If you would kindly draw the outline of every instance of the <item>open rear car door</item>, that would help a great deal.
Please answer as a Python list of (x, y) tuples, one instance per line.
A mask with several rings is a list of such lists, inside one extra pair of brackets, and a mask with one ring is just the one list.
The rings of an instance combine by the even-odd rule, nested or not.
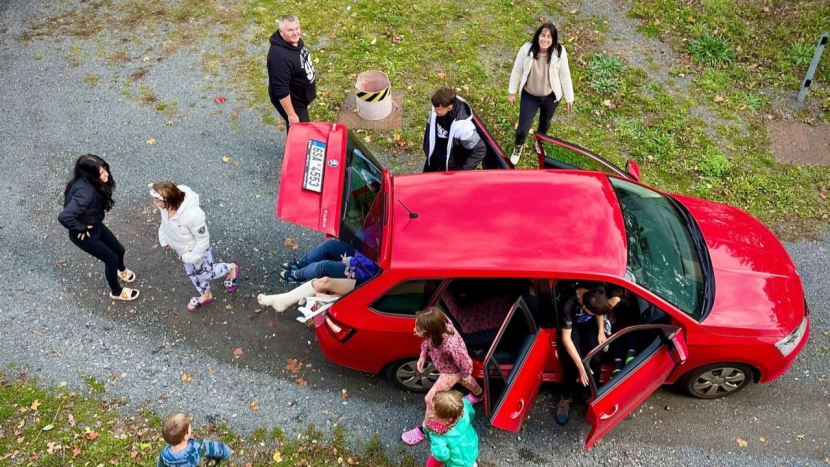
[(574, 144), (556, 138), (535, 134), (536, 142), (541, 150), (539, 156), (539, 168), (567, 169), (571, 170), (576, 169), (598, 171), (621, 176), (628, 179), (636, 181), (640, 179), (639, 168), (633, 160), (629, 160), (626, 165), (626, 170), (621, 169), (602, 157), (588, 150)]
[(549, 334), (535, 323), (528, 308), (523, 299), (519, 298), (511, 308), (484, 360), (484, 368), (485, 414), (489, 416), (491, 425), (514, 432), (519, 430), (541, 385), (542, 375), (550, 353), (551, 343)]
[(276, 215), (280, 218), (323, 233), (330, 236), (337, 236), (339, 228), (341, 203), (345, 165), (347, 131), (345, 126), (338, 124), (312, 123), (292, 124), (286, 141), (278, 198)]
[(388, 258), (388, 248), (384, 249), (382, 243), (385, 227), (388, 223), (388, 195), (391, 185), (391, 177), (388, 172), (383, 170), (369, 150), (341, 124), (313, 123), (292, 124), (287, 139), (277, 203), (277, 217), (326, 234), (352, 246), (371, 260), (384, 266), (383, 260)]
[(605, 344), (594, 349), (582, 360), (585, 368), (590, 368), (589, 361), (607, 346), (613, 345), (615, 341), (636, 336), (638, 351), (635, 358), (610, 380), (598, 388), (592, 377), (591, 386), (593, 397), (588, 409), (587, 417), (592, 427), (586, 439), (585, 450), (589, 449), (662, 385), (677, 366), (686, 362), (687, 349), (682, 329), (676, 326), (662, 325), (638, 325), (626, 328), (611, 336)]

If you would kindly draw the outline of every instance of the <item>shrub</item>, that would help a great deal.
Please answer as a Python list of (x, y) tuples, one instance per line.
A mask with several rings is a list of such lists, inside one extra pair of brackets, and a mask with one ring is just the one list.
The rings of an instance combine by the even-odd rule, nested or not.
[(808, 44), (794, 42), (796, 43), (792, 43), (787, 53), (787, 59), (795, 66), (804, 67), (808, 66), (811, 61), (815, 51), (815, 46)]
[(705, 176), (715, 178), (719, 178), (728, 173), (731, 168), (731, 163), (729, 159), (720, 153), (711, 153), (704, 155), (698, 163), (698, 170)]

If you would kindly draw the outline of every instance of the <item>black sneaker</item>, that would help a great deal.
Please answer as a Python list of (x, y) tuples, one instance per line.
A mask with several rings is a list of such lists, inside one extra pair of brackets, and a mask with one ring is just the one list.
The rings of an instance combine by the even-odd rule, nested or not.
[(555, 412), (555, 419), (557, 423), (563, 426), (567, 424), (569, 416), (571, 402), (573, 401), (571, 397), (566, 398), (562, 395)]
[(288, 271), (292, 271), (300, 269), (300, 267), (296, 259), (291, 260), (293, 261), (282, 263), (280, 266), (282, 270)]
[(303, 283), (303, 280), (300, 279), (295, 277), (295, 271), (290, 271), (284, 270), (279, 273), (280, 278), (286, 282), (291, 283)]

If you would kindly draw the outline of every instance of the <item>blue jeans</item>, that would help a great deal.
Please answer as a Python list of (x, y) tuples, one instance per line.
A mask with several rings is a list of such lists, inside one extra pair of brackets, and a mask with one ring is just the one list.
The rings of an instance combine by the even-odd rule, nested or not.
[(356, 252), (354, 248), (338, 240), (326, 240), (317, 245), (317, 246), (296, 261), (300, 268), (293, 273), (295, 278), (305, 281), (322, 277), (341, 278), (346, 278), (345, 270), (346, 266), (342, 261), (342, 256), (354, 256)]

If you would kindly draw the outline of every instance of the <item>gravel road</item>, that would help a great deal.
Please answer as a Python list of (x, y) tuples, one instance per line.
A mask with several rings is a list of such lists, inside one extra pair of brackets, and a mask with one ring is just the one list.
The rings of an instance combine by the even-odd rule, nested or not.
[[(401, 452), (400, 432), (418, 421), (423, 409), (421, 396), (400, 392), (378, 376), (360, 374), (327, 363), (317, 349), (312, 329), (293, 320), (297, 313), (277, 314), (256, 305), (256, 293), (283, 290), (274, 273), (279, 261), (296, 253), (284, 244), (289, 237), (304, 250), (319, 242), (320, 236), (276, 219), (274, 211), (285, 133), (261, 122), (260, 113), (227, 94), (228, 101), (218, 105), (213, 98), (222, 93), (223, 75), (204, 75), (194, 52), (182, 50), (153, 63), (143, 80), (162, 102), (177, 101), (178, 113), (167, 115), (126, 96), (113, 84), (119, 71), (100, 58), (94, 40), (44, 39), (26, 42), (19, 39), (34, 18), (55, 5), (42, 0), (7, 0), (0, 2), (0, 159), (4, 168), (0, 191), (7, 194), (0, 206), (0, 298), (0, 369), (15, 363), (48, 386), (64, 381), (80, 389), (88, 375), (106, 383), (107, 395), (127, 398), (135, 405), (147, 400), (160, 415), (183, 409), (195, 414), (197, 423), (223, 421), (243, 435), (261, 426), (277, 426), (293, 434), (314, 423), (319, 427), (347, 426), (350, 440), (357, 447), (378, 432), (391, 454)], [(547, 391), (540, 395), (521, 433), (493, 431), (480, 416), (476, 423), (482, 442), (482, 458), (494, 465), (636, 465), (826, 465), (830, 427), (829, 367), (827, 358), (830, 294), (823, 281), (829, 275), (830, 241), (787, 244), (804, 281), (813, 314), (813, 336), (793, 368), (775, 383), (754, 387), (726, 400), (703, 402), (683, 397), (668, 389), (661, 390), (587, 454), (581, 446), (589, 427), (578, 407), (567, 430), (556, 425), (549, 414), (555, 397)], [(56, 219), (70, 167), (77, 156), (90, 151), (108, 160), (117, 183), (116, 204), (107, 222), (127, 248), (127, 265), (137, 273), (143, 297), (133, 304), (115, 303), (107, 299), (101, 265), (72, 246)], [(176, 258), (156, 245), (157, 216), (146, 193), (146, 183), (166, 179), (189, 185), (202, 196), (217, 260), (238, 262), (242, 270), (241, 291), (232, 296), (217, 291), (217, 302), (196, 314), (183, 309), (193, 290)], [(296, 358), (305, 365), (296, 375), (284, 369), (288, 358)], [(425, 460), (427, 446), (412, 449)], [(233, 124), (227, 118), (233, 109), (240, 109)], [(746, 448), (737, 446), (738, 437), (749, 442)], [(256, 401), (261, 410), (252, 412), (250, 402)]]

